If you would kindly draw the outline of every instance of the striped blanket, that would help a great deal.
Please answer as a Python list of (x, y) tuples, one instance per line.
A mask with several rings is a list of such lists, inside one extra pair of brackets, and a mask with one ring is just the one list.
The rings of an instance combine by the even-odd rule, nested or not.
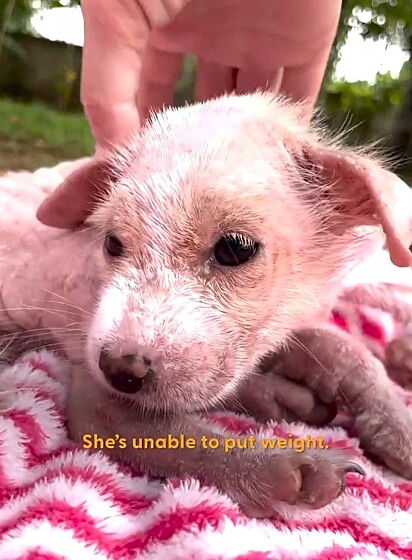
[[(25, 356), (1, 373), (4, 391), (0, 396), (0, 560), (234, 560), (299, 559), (349, 560), (378, 558), (382, 560), (412, 559), (412, 484), (371, 463), (363, 457), (357, 440), (349, 435), (343, 424), (318, 431), (299, 424), (268, 425), (261, 434), (268, 437), (292, 434), (296, 437), (321, 435), (331, 447), (348, 448), (367, 472), (365, 479), (349, 473), (346, 492), (334, 504), (315, 512), (304, 512), (289, 508), (273, 520), (258, 521), (245, 518), (233, 502), (213, 488), (201, 486), (194, 480), (176, 480), (165, 483), (142, 476), (98, 453), (92, 453), (70, 443), (67, 437), (64, 404), (68, 376), (67, 365), (43, 349)], [(343, 305), (334, 311), (334, 323), (360, 337), (378, 353), (392, 336), (397, 327), (389, 315), (370, 308), (347, 308)], [(250, 419), (230, 414), (221, 414), (209, 419), (239, 434), (263, 430)], [(412, 412), (412, 394), (400, 390)]]

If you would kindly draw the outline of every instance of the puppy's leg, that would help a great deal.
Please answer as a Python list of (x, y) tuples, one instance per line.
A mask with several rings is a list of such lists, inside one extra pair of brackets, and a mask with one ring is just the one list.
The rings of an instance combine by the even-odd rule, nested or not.
[(273, 364), (276, 360), (277, 355), (273, 354), (267, 358), (259, 373), (255, 373), (242, 382), (236, 393), (236, 400), (228, 401), (227, 408), (240, 412), (245, 412), (251, 415), (259, 422), (266, 422), (270, 420), (279, 421), (303, 421), (311, 425), (321, 426), (327, 424), (333, 420), (337, 413), (336, 402), (324, 402), (308, 387), (296, 381), (287, 378), (283, 371), (278, 373), (274, 371)]
[(365, 450), (383, 460), (387, 466), (408, 479), (412, 479), (412, 419), (407, 409), (396, 393), (394, 384), (389, 378), (382, 363), (376, 358), (360, 343), (345, 333), (324, 329), (307, 329), (296, 334), (297, 344), (292, 344), (289, 351), (279, 352), (273, 362), (274, 373), (282, 372), (286, 377), (304, 383), (317, 394), (322, 401), (329, 402), (336, 400), (353, 415), (358, 436)]
[(412, 334), (408, 332), (394, 339), (387, 345), (385, 353), (385, 366), (391, 379), (392, 379), (401, 386), (409, 390), (412, 390)]
[[(113, 399), (84, 371), (76, 368), (68, 404), (69, 426), (70, 436), (81, 443), (85, 432), (104, 438), (113, 437), (117, 434), (126, 439), (126, 448), (108, 449), (104, 451), (117, 459), (122, 460), (149, 474), (164, 477), (178, 477), (191, 476), (207, 484), (213, 485), (236, 501), (247, 515), (255, 517), (269, 517), (276, 511), (276, 504), (283, 502), (319, 508), (333, 501), (342, 492), (346, 472), (356, 472), (363, 474), (358, 466), (348, 461), (346, 455), (325, 450), (307, 450), (301, 453), (291, 450), (264, 450), (258, 440), (246, 448), (229, 450), (225, 448), (230, 434), (223, 434), (195, 416), (152, 418), (145, 421), (143, 416), (129, 405)], [(163, 449), (133, 449), (133, 438), (165, 438), (169, 434), (178, 438), (181, 434), (193, 440), (193, 448)], [(208, 445), (208, 441), (214, 438), (214, 450)]]

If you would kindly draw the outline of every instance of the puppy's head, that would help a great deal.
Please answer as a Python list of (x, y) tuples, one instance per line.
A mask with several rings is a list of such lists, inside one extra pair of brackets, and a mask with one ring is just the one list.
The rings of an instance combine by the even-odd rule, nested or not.
[(95, 248), (104, 286), (90, 329), (88, 347), (89, 366), (94, 375), (108, 387), (150, 408), (197, 410), (223, 399), (256, 365), (262, 356), (284, 342), (292, 330), (311, 325), (311, 320), (327, 308), (343, 273), (377, 245), (383, 227), (394, 263), (409, 267), (411, 197), (406, 186), (374, 161), (332, 145), (301, 123), (299, 109), (267, 93), (242, 96), (229, 96), (180, 110), (169, 110), (153, 118), (124, 156), (95, 166), (106, 166), (111, 179), (97, 184), (99, 203), (90, 220), (101, 232), (101, 244)]

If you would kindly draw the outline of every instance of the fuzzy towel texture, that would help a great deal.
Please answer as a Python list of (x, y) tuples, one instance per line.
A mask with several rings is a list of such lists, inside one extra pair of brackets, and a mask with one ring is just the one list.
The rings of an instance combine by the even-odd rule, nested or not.
[[(287, 507), (277, 519), (266, 521), (247, 520), (230, 500), (211, 488), (202, 488), (194, 481), (173, 481), (166, 485), (139, 475), (99, 454), (94, 454), (70, 443), (67, 438), (64, 404), (68, 375), (67, 366), (46, 350), (27, 355), (1, 373), (3, 387), (10, 390), (0, 396), (0, 560), (134, 560), (258, 560), (273, 559), (292, 560), (297, 558), (335, 560), (412, 558), (412, 483), (405, 481), (365, 459), (346, 425), (317, 431), (304, 425), (273, 425), (260, 432), (264, 437), (321, 435), (330, 447), (348, 448), (367, 472), (365, 479), (350, 473), (346, 493), (330, 506), (315, 512), (303, 512)], [(395, 327), (389, 316), (374, 309), (360, 308), (358, 314), (341, 306), (334, 313), (334, 323), (365, 339), (365, 343), (382, 347), (393, 335)], [(223, 413), (209, 418), (240, 434), (263, 430), (251, 420)], [(400, 391), (412, 411), (412, 394)]]

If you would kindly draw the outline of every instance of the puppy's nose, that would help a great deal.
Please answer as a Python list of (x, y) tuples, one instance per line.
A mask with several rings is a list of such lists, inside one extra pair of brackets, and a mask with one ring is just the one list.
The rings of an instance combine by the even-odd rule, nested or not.
[(143, 379), (147, 378), (153, 374), (151, 367), (151, 360), (141, 356), (129, 354), (118, 357), (111, 354), (104, 348), (101, 351), (99, 359), (99, 366), (109, 384), (116, 390), (122, 393), (133, 394), (139, 392), (143, 385)]

